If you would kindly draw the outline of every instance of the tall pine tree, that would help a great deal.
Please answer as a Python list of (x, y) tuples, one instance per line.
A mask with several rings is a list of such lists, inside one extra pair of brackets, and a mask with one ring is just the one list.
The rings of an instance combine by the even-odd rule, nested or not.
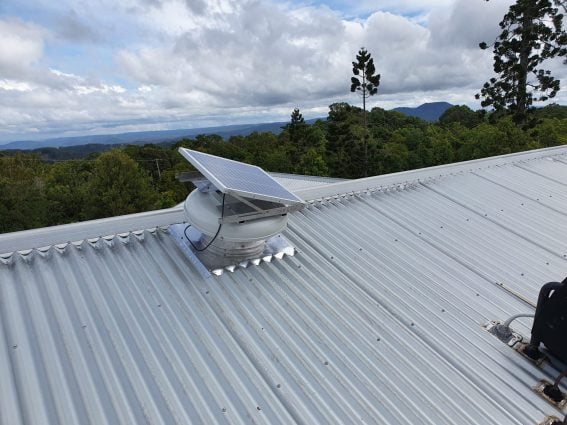
[(290, 135), (290, 139), (293, 144), (297, 144), (297, 140), (300, 136), (301, 132), (306, 126), (304, 119), (298, 108), (295, 108), (292, 113), (290, 123), (288, 124), (288, 128)]
[[(482, 107), (492, 106), (497, 110), (508, 108), (512, 113), (516, 122), (524, 124), (528, 122), (528, 112), (534, 101), (545, 101), (556, 96), (560, 88), (560, 81), (551, 75), (551, 71), (541, 68), (542, 63), (551, 59), (567, 56), (567, 34), (563, 28), (563, 15), (559, 12), (559, 7), (565, 8), (565, 0), (518, 0), (510, 8), (500, 23), (501, 33), (493, 44), (494, 62), (494, 70), (497, 76), (490, 79), (476, 96), (477, 100), (482, 97)], [(481, 49), (489, 49), (488, 45), (484, 42), (479, 44)]]
[(367, 176), (368, 168), (368, 128), (366, 108), (366, 100), (371, 96), (377, 93), (381, 78), (380, 74), (376, 74), (376, 70), (372, 56), (365, 48), (361, 48), (356, 57), (356, 62), (352, 62), (354, 75), (351, 79), (351, 92), (357, 92), (362, 96), (363, 102), (363, 107), (364, 139), (364, 176)]

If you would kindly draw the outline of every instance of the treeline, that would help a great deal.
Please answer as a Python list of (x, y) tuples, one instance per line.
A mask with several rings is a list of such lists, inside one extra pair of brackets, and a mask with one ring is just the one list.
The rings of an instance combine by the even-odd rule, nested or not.
[[(328, 119), (310, 125), (304, 122), (299, 112), (295, 112), (290, 123), (277, 135), (270, 133), (256, 133), (246, 136), (234, 136), (228, 140), (212, 135), (183, 140), (173, 145), (130, 145), (100, 153), (95, 150), (84, 159), (45, 161), (45, 152), (0, 152), (0, 232), (15, 231), (170, 207), (184, 200), (191, 188), (186, 184), (178, 182), (175, 177), (180, 171), (187, 171), (192, 168), (176, 151), (181, 146), (257, 165), (269, 171), (350, 178), (363, 177), (364, 131), (361, 109), (344, 103), (330, 105)], [(375, 108), (368, 113), (369, 130), (368, 143), (368, 175), (375, 175), (539, 148), (567, 144), (567, 107), (553, 105), (534, 111), (536, 123), (530, 130), (519, 128), (506, 113), (490, 114), (460, 106), (451, 108), (434, 124), (398, 113)]]

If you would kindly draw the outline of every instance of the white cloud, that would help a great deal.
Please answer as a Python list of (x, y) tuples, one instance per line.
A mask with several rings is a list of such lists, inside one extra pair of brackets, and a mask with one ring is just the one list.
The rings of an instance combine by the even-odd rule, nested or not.
[(8, 79), (4, 79), (0, 80), (0, 90), (11, 91), (28, 92), (32, 90), (32, 85), (26, 82), (17, 81)]
[(43, 49), (43, 39), (44, 31), (32, 24), (22, 22), (13, 18), (12, 20), (0, 20), (0, 77), (5, 77), (10, 78), (20, 74), (41, 58)]
[[(211, 107), (262, 106), (319, 101), (347, 95), (350, 65), (358, 48), (363, 45), (373, 53), (378, 70), (384, 76), (380, 93), (396, 93), (420, 90), (437, 90), (478, 83), (478, 75), (486, 75), (487, 66), (481, 51), (477, 47), (479, 40), (467, 47), (448, 44), (468, 31), (454, 26), (453, 33), (445, 30), (443, 37), (433, 36), (431, 29), (415, 23), (412, 19), (390, 13), (378, 12), (361, 21), (343, 21), (339, 14), (325, 7), (306, 7), (291, 9), (266, 2), (246, 1), (226, 15), (222, 26), (217, 25), (214, 20), (207, 25), (181, 33), (162, 46), (135, 50), (122, 50), (116, 57), (125, 75), (142, 84), (150, 84), (173, 95), (199, 93), (198, 99)], [(451, 13), (433, 15), (432, 19), (436, 26), (450, 25), (450, 20), (460, 17), (461, 2), (457, 2)], [(482, 12), (475, 15), (470, 14), (467, 18), (471, 24), (488, 21)], [(475, 33), (468, 37), (474, 39)]]
[[(360, 98), (349, 93), (351, 62), (360, 46), (364, 46), (372, 53), (383, 80), (378, 94), (369, 104), (388, 108), (437, 100), (474, 104), (474, 94), (491, 74), (491, 54), (477, 49), (480, 41), (490, 41), (498, 33), (498, 22), (511, 0), (486, 2), (465, 0), (380, 0), (357, 3), (359, 9), (385, 8), (391, 12), (375, 11), (364, 18), (345, 18), (346, 13), (323, 6), (306, 6), (308, 1), (280, 3), (269, 0), (180, 0), (128, 0), (118, 3), (106, 0), (86, 5), (84, 13), (96, 15), (107, 32), (104, 39), (116, 41), (109, 51), (114, 62), (90, 60), (97, 37), (88, 37), (81, 24), (88, 16), (76, 12), (72, 27), (82, 28), (80, 34), (67, 33), (66, 39), (84, 40), (84, 58), (96, 72), (71, 70), (48, 53), (44, 56), (44, 44), (51, 44), (51, 50), (61, 47), (61, 38), (36, 25), (13, 19), (0, 20), (0, 141), (26, 136), (27, 129), (34, 128), (34, 134), (87, 133), (203, 126), (227, 123), (286, 119), (292, 107), (300, 107), (306, 117), (324, 116), (329, 104), (336, 101), (359, 102)], [(555, 68), (558, 77), (567, 78), (564, 66)], [(130, 34), (132, 38), (117, 37), (112, 28)], [(409, 16), (395, 15), (394, 10), (417, 12)], [(331, 5), (346, 4), (346, 0), (335, 0)], [(113, 13), (102, 14), (102, 8)]]
[(431, 32), (433, 43), (439, 47), (456, 47), (464, 49), (477, 49), (480, 42), (484, 41), (491, 42), (501, 32), (498, 23), (514, 1), (510, 0), (504, 0), (485, 2), (466, 0), (454, 0), (451, 8), (437, 9), (430, 15), (428, 27)]
[(97, 86), (90, 85), (78, 84), (73, 87), (79, 95), (86, 95), (94, 93), (105, 93), (103, 94), (112, 93), (125, 93), (127, 89), (125, 89), (119, 85), (113, 85), (101, 84)]

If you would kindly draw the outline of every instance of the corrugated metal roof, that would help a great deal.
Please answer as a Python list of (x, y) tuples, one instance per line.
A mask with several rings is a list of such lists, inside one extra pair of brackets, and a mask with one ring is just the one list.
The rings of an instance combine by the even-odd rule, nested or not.
[[(563, 414), (532, 390), (541, 378), (552, 379), (559, 372), (549, 364), (538, 368), (482, 328), (485, 322), (532, 310), (540, 285), (564, 277), (567, 266), (566, 221), (567, 150), (555, 150), (498, 159), (495, 166), (474, 166), (434, 180), (431, 175), (418, 183), (409, 172), (397, 180), (413, 183), (364, 192), (369, 180), (346, 190), (354, 194), (311, 203), (308, 208), (291, 216), (285, 236), (299, 249), (297, 255), (203, 280), (164, 229), (134, 234), (4, 256), (0, 268), (0, 424), (183, 424), (192, 423), (341, 424), (364, 423), (395, 424), (537, 424), (548, 415)], [(530, 320), (515, 321), (515, 329), (528, 337)], [(373, 182), (390, 181), (388, 175)]]
[(347, 179), (335, 178), (329, 177), (311, 176), (294, 174), (278, 173), (269, 173), (272, 177), (289, 190), (295, 191), (303, 189), (311, 188), (334, 183), (347, 181)]

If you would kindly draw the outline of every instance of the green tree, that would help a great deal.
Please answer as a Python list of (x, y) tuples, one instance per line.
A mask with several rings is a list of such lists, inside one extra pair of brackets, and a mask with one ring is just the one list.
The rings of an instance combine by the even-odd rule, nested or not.
[(309, 127), (306, 123), (299, 109), (295, 108), (292, 112), (290, 122), (281, 128), (284, 130), (281, 135), (280, 140), (286, 142), (285, 138), (287, 135), (287, 140), (291, 145), (290, 158), (294, 165), (296, 165), (303, 154), (305, 149), (305, 140), (306, 132)]
[(409, 153), (406, 145), (398, 142), (387, 142), (384, 146), (381, 152), (382, 165), (384, 173), (389, 173), (401, 171), (406, 170), (408, 166)]
[(302, 156), (296, 170), (299, 174), (307, 175), (320, 176), (324, 176), (328, 175), (328, 167), (320, 153), (314, 148), (309, 148)]
[(360, 178), (363, 174), (363, 170), (361, 166), (361, 161), (364, 157), (364, 151), (361, 145), (363, 138), (364, 130), (360, 123), (360, 108), (354, 107), (346, 103), (337, 103), (330, 105), (327, 123), (327, 158), (331, 174), (338, 177), (353, 178)]
[(77, 160), (68, 160), (70, 161), (58, 162), (50, 166), (45, 181), (46, 191), (46, 195), (49, 206), (49, 213), (46, 219), (49, 225), (54, 225), (79, 221), (91, 218), (85, 215), (86, 185), (91, 176), (94, 163), (91, 161)]
[(381, 78), (380, 74), (376, 74), (376, 70), (372, 56), (365, 48), (361, 48), (356, 57), (356, 62), (352, 62), (354, 75), (351, 79), (351, 92), (357, 92), (361, 95), (363, 102), (363, 110), (364, 138), (363, 144), (364, 148), (364, 176), (366, 176), (368, 171), (368, 126), (366, 110), (366, 100), (377, 93)]
[(451, 134), (438, 126), (429, 126), (425, 132), (430, 146), (431, 165), (437, 165), (451, 163), (454, 159), (454, 150), (452, 144)]
[(0, 233), (46, 226), (48, 217), (50, 212), (49, 205), (45, 196), (45, 186), (43, 178), (47, 169), (36, 154), (22, 153), (8, 156), (0, 157)]
[[(501, 33), (493, 44), (494, 62), (494, 70), (497, 75), (484, 85), (480, 93), (476, 95), (477, 99), (482, 98), (482, 107), (492, 106), (497, 109), (510, 108), (516, 122), (526, 124), (528, 119), (527, 114), (534, 101), (545, 101), (556, 96), (560, 88), (560, 81), (551, 75), (551, 71), (539, 67), (545, 62), (553, 58), (567, 56), (567, 34), (563, 28), (563, 15), (558, 11), (559, 0), (518, 0), (510, 8), (500, 23)], [(482, 50), (490, 47), (483, 41), (479, 46)]]
[(534, 110), (534, 114), (537, 118), (541, 119), (548, 118), (554, 118), (563, 119), (567, 118), (567, 106), (564, 106), (556, 104), (551, 104), (542, 108), (538, 108)]
[(150, 178), (146, 172), (140, 169), (137, 163), (122, 151), (113, 150), (101, 154), (95, 162), (93, 173), (86, 186), (85, 214), (90, 218), (98, 218), (121, 215), (150, 210), (156, 207), (157, 193), (152, 187)]
[(296, 145), (297, 140), (301, 135), (302, 131), (306, 128), (306, 124), (304, 119), (298, 108), (295, 108), (292, 113), (290, 122), (287, 127), (289, 131), (290, 135), (291, 142)]
[(449, 108), (443, 113), (439, 119), (439, 123), (443, 126), (447, 126), (453, 123), (457, 122), (468, 128), (472, 128), (484, 122), (486, 112), (483, 110), (478, 111), (474, 111), (465, 105), (458, 105)]
[(542, 147), (549, 147), (567, 144), (567, 119), (558, 119), (555, 118), (551, 119), (544, 119), (536, 126), (530, 130), (530, 136)]
[(540, 147), (539, 144), (517, 125), (513, 121), (511, 117), (499, 120), (495, 125), (482, 124), (462, 134), (463, 142), (458, 152), (458, 160), (464, 160), (475, 159), (498, 155), (501, 155), (533, 149)]

